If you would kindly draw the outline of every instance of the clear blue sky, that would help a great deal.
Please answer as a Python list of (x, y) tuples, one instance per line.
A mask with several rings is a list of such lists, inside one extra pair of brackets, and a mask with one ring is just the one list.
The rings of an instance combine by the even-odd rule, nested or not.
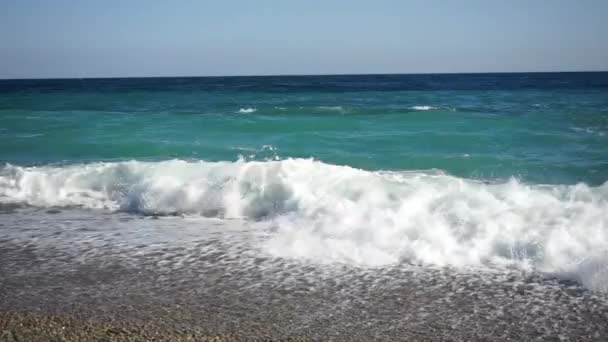
[(0, 78), (155, 76), (378, 73), (553, 71), (608, 70), (608, 0), (348, 0), (180, 0), (0, 0)]

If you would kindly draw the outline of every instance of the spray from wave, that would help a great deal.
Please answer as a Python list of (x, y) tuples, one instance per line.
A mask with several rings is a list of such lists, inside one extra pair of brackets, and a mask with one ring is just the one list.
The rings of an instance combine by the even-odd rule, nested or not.
[(513, 267), (550, 273), (576, 280), (593, 290), (608, 291), (608, 183), (598, 187), (584, 185), (527, 185), (513, 179), (504, 182), (490, 183), (463, 179), (440, 173), (412, 172), (372, 172), (305, 159), (288, 159), (279, 161), (195, 162), (182, 161), (97, 163), (55, 167), (23, 167), (8, 165), (0, 170), (0, 202), (25, 203), (36, 206), (79, 206), (152, 214), (182, 214), (267, 221), (274, 228), (263, 246), (265, 251), (279, 257), (308, 259), (320, 262), (340, 262), (368, 266), (378, 266), (403, 262), (457, 267)]

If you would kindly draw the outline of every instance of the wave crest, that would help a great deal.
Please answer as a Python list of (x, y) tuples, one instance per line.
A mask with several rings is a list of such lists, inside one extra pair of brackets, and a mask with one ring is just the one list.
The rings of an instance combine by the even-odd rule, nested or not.
[(421, 111), (425, 111), (434, 110), (438, 108), (436, 107), (435, 107), (427, 105), (419, 105), (410, 107), (412, 110)]

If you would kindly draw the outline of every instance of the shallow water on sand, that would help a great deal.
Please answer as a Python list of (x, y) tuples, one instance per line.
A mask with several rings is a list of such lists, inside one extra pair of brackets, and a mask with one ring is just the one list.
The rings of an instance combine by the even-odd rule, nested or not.
[(599, 340), (608, 333), (608, 298), (604, 294), (590, 291), (573, 282), (560, 280), (547, 275), (513, 269), (423, 267), (405, 262), (383, 267), (364, 267), (345, 264), (322, 264), (273, 256), (263, 250), (264, 242), (273, 234), (272, 229), (259, 222), (194, 218), (139, 216), (92, 210), (19, 208), (12, 207), (0, 215), (1, 288), (0, 303), (3, 310), (22, 310), (30, 308), (51, 313), (78, 311), (82, 315), (99, 319), (118, 316), (146, 320), (159, 319), (183, 325), (213, 327), (219, 334), (263, 324), (276, 336), (302, 335), (311, 337), (350, 336), (357, 338), (440, 337), (461, 339), (484, 338), (556, 338)]

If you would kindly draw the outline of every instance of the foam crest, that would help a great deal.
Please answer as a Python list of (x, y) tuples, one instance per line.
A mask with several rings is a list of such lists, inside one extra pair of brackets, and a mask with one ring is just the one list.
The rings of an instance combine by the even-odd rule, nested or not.
[(315, 108), (317, 108), (321, 110), (328, 111), (344, 112), (344, 108), (341, 106), (319, 106)]
[(404, 262), (458, 267), (512, 267), (542, 271), (577, 280), (595, 290), (608, 292), (608, 183), (598, 187), (584, 185), (528, 185), (515, 180), (491, 183), (463, 179), (438, 172), (372, 172), (305, 159), (288, 159), (279, 161), (195, 162), (182, 161), (98, 163), (57, 167), (22, 167), (8, 165), (0, 170), (0, 202), (16, 202), (39, 206), (79, 206), (151, 214), (182, 214), (258, 220), (270, 227), (262, 246), (265, 251), (279, 257), (308, 259), (320, 262), (341, 262), (369, 266), (379, 266)]
[(419, 105), (410, 107), (412, 109), (418, 111), (427, 111), (437, 109), (436, 107), (425, 105)]
[(240, 108), (238, 111), (238, 113), (244, 113), (242, 114), (253, 113), (257, 111), (257, 109), (255, 108), (250, 107), (246, 108)]

